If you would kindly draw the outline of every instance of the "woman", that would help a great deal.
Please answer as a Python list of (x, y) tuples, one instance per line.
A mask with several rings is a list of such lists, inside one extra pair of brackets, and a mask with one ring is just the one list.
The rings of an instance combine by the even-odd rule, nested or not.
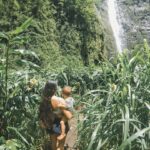
[[(63, 140), (58, 140), (58, 136), (59, 136), (61, 132), (60, 127), (60, 122), (63, 116), (64, 118), (64, 115), (67, 119), (71, 119), (72, 118), (72, 114), (66, 109), (66, 105), (64, 100), (62, 98), (55, 96), (56, 91), (57, 87), (57, 85), (55, 81), (48, 81), (45, 86), (43, 92), (43, 101), (41, 102), (40, 109), (40, 117), (41, 127), (45, 128), (50, 135), (51, 140), (52, 144), (52, 150), (64, 150), (64, 146), (65, 138), (61, 139)], [(66, 122), (66, 135), (68, 131), (68, 125)]]

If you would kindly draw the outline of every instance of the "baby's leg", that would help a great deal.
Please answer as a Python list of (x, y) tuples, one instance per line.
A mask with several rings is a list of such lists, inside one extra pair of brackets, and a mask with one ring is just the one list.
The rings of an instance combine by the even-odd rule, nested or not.
[(58, 140), (62, 140), (66, 135), (65, 131), (66, 129), (65, 122), (67, 121), (66, 118), (67, 117), (62, 117), (62, 118), (60, 122), (61, 129), (61, 133), (57, 138)]

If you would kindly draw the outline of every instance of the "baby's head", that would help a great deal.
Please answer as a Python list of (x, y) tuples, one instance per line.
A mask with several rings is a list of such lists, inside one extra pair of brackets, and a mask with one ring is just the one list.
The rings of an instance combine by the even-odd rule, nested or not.
[(72, 92), (72, 90), (70, 86), (64, 86), (62, 90), (62, 96), (63, 98), (67, 98), (70, 97), (70, 96)]

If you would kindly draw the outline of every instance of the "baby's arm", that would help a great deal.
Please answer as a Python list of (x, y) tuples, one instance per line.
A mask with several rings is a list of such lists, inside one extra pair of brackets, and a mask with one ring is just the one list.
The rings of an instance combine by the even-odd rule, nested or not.
[(51, 103), (54, 109), (59, 108), (61, 109), (64, 115), (67, 119), (71, 119), (73, 117), (72, 113), (68, 110), (67, 111), (66, 104), (65, 100), (59, 97), (54, 96), (53, 98), (52, 96)]
[(59, 101), (58, 108), (59, 106), (65, 116), (64, 117), (66, 120), (67, 122), (67, 119), (71, 119), (73, 116), (73, 115), (67, 108), (67, 107), (66, 103), (64, 99), (59, 97)]

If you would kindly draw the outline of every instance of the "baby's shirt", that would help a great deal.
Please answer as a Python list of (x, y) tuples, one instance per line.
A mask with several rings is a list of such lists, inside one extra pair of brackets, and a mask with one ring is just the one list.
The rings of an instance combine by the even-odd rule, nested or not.
[(69, 111), (73, 111), (74, 110), (74, 106), (75, 100), (71, 97), (69, 97), (65, 99), (66, 105)]

